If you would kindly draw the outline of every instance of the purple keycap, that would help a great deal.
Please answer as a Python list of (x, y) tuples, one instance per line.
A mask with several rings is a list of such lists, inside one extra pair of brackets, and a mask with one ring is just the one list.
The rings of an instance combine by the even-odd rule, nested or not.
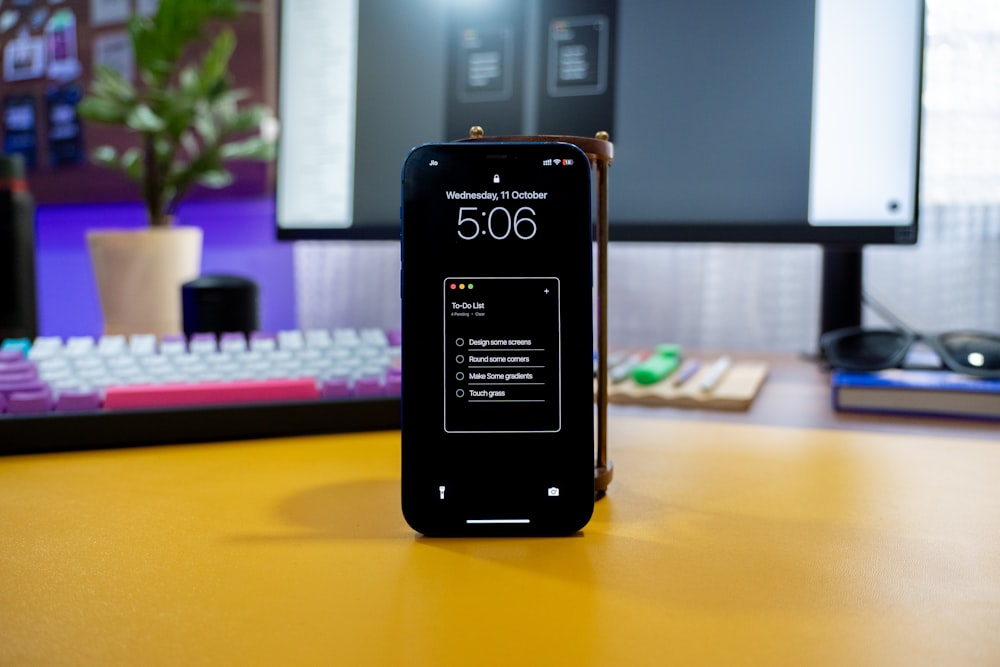
[(20, 351), (10, 350), (0, 350), (0, 366), (8, 362), (21, 361), (25, 361), (24, 355)]
[[(48, 384), (40, 380), (34, 379), (15, 382), (0, 382), (0, 394), (4, 394), (9, 401), (12, 394), (19, 392), (25, 392), (30, 393), (40, 391), (50, 391)], [(10, 406), (8, 405), (8, 411)]]
[(390, 368), (388, 372), (385, 375), (385, 393), (390, 396), (399, 396), (401, 390), (403, 385), (403, 373), (397, 368)]
[(206, 350), (217, 351), (217, 341), (216, 336), (212, 333), (194, 333), (191, 337), (188, 347), (190, 351), (194, 351), (205, 352)]
[(320, 390), (322, 398), (332, 399), (345, 398), (351, 396), (351, 389), (348, 381), (344, 378), (332, 378), (322, 382)]
[(101, 398), (98, 390), (65, 390), (60, 393), (55, 404), (55, 411), (60, 412), (70, 412), (79, 411), (96, 410), (101, 407)]
[(38, 380), (38, 374), (36, 368), (30, 367), (23, 369), (0, 370), (0, 384), (16, 384)]
[(187, 348), (187, 338), (182, 334), (169, 334), (161, 337), (160, 342), (160, 348), (161, 352), (165, 348), (174, 348), (178, 347), (183, 348), (186, 352)]
[(42, 414), (50, 412), (52, 408), (52, 400), (51, 393), (47, 388), (42, 390), (32, 391), (20, 391), (10, 394), (8, 398), (7, 412), (12, 415), (19, 415)]
[(390, 329), (385, 332), (390, 345), (395, 347), (401, 345), (401, 329)]
[(357, 379), (354, 384), (354, 395), (361, 398), (380, 396), (386, 394), (380, 378), (373, 376), (365, 376)]
[(35, 372), (36, 368), (33, 362), (21, 357), (17, 359), (0, 360), (0, 380), (9, 374), (15, 374), (27, 371), (31, 372)]

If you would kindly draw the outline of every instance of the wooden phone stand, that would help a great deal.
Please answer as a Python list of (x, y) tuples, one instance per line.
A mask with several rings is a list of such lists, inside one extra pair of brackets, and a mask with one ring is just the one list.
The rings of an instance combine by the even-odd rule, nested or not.
[(596, 195), (597, 217), (596, 235), (597, 247), (597, 340), (597, 370), (596, 393), (597, 419), (597, 443), (595, 457), (595, 500), (605, 496), (613, 476), (613, 465), (607, 454), (607, 411), (608, 397), (607, 380), (608, 376), (607, 359), (607, 247), (609, 235), (608, 222), (607, 179), (608, 168), (613, 160), (613, 146), (606, 131), (598, 132), (594, 138), (560, 135), (520, 135), (486, 136), (482, 127), (472, 126), (469, 138), (458, 140), (465, 142), (561, 142), (575, 145), (587, 154), (596, 178)]

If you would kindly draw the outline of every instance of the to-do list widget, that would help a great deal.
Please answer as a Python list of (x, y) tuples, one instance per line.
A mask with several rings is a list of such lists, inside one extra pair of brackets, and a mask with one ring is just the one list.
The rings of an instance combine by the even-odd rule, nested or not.
[(443, 285), (444, 345), (444, 423), (446, 432), (551, 432), (560, 430), (560, 299), (558, 278), (472, 278), (447, 278)]

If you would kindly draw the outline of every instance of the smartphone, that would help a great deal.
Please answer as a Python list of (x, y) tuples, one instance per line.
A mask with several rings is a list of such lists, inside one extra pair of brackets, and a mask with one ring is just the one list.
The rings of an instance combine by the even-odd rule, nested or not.
[(591, 196), (591, 172), (587, 156), (573, 144), (554, 142), (530, 143), (463, 142), (425, 145), (413, 149), (405, 160), (402, 177), (401, 284), (402, 312), (402, 509), (409, 526), (425, 535), (558, 535), (579, 532), (592, 517), (594, 498), (593, 308)]

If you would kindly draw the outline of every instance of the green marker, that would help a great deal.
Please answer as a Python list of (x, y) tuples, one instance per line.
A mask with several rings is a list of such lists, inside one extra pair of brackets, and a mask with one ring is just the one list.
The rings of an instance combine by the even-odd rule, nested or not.
[(667, 377), (677, 369), (681, 362), (682, 352), (681, 346), (674, 344), (662, 344), (657, 346), (654, 353), (648, 358), (636, 366), (632, 371), (632, 379), (637, 383), (643, 385), (649, 385), (657, 383)]

